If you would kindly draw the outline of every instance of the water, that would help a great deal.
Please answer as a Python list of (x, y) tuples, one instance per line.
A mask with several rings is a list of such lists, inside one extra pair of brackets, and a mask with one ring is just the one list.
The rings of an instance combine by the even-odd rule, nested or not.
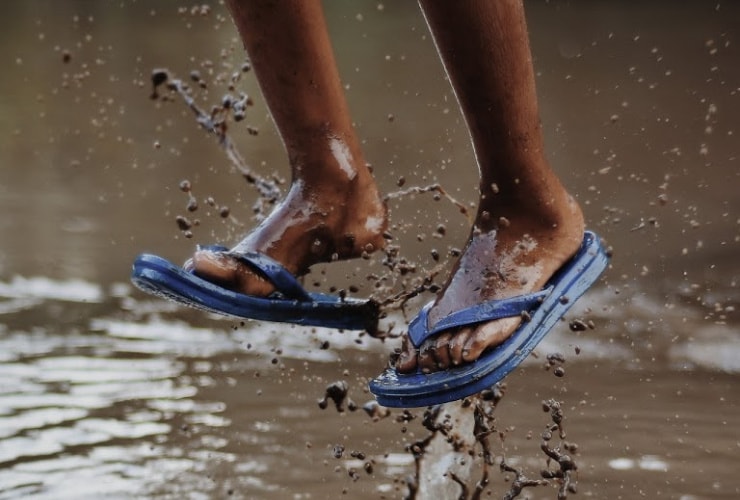
[[(391, 346), (349, 333), (225, 321), (146, 297), (127, 285), (130, 262), (137, 253), (150, 250), (183, 261), (196, 243), (231, 242), (250, 226), (254, 192), (244, 185), (212, 138), (200, 131), (183, 104), (149, 101), (151, 69), (165, 66), (184, 79), (195, 68), (212, 83), (200, 103), (218, 102), (226, 87), (213, 81), (218, 73), (231, 74), (244, 59), (223, 7), (214, 4), (208, 15), (192, 14), (166, 2), (49, 2), (8, 2), (0, 24), (6, 76), (0, 80), (0, 375), (0, 498), (224, 498), (326, 498), (346, 494), (358, 498), (401, 497), (414, 462), (404, 447), (426, 435), (418, 419), (398, 423), (399, 412), (375, 422), (362, 411), (321, 410), (317, 403), (329, 383), (345, 379), (358, 406), (371, 399), (364, 384), (383, 367)], [(603, 280), (568, 316), (593, 320), (596, 329), (572, 333), (565, 324), (548, 336), (537, 357), (507, 378), (507, 392), (496, 413), (505, 440), (494, 440), (494, 452), (535, 478), (546, 463), (538, 439), (548, 420), (540, 401), (552, 398), (564, 401), (568, 439), (578, 443), (578, 498), (736, 498), (740, 493), (737, 476), (740, 352), (738, 308), (738, 127), (737, 6), (691, 2), (675, 8), (656, 1), (632, 7), (610, 2), (528, 3), (544, 129), (552, 163), (582, 204), (590, 224), (614, 246), (615, 261)], [(416, 5), (332, 4), (328, 16), (351, 108), (384, 192), (393, 192), (401, 175), (409, 187), (438, 183), (464, 204), (474, 199), (476, 175), (464, 127)], [(464, 242), (467, 221), (452, 204), (421, 194), (393, 199), (391, 216), (403, 255), (422, 266), (432, 267), (431, 247), (443, 254)], [(237, 126), (233, 136), (248, 164), (265, 175), (287, 176), (284, 157), (251, 74), (244, 74), (238, 86), (256, 100), (245, 121), (260, 131), (256, 138)], [(202, 207), (193, 239), (184, 238), (174, 221), (189, 201), (177, 186), (188, 178), (199, 201), (209, 195), (232, 210), (230, 220)], [(356, 284), (369, 294), (362, 277), (379, 265), (353, 262), (315, 270), (310, 279), (325, 287)], [(557, 351), (566, 357), (564, 378), (543, 369), (545, 356)], [(509, 488), (495, 469), (489, 486), (495, 499)], [(525, 490), (530, 498), (554, 498), (552, 486)], [(443, 239), (433, 236), (440, 221), (448, 228)], [(333, 457), (336, 445), (345, 447), (341, 458)], [(406, 306), (412, 315), (421, 302)]]

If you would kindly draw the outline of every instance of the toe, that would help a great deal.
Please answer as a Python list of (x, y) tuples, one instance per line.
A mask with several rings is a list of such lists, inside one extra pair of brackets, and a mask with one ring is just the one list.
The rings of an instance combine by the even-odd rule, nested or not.
[(450, 356), (451, 365), (456, 366), (464, 363), (463, 351), (469, 338), (473, 334), (473, 329), (469, 328), (461, 328), (460, 330), (456, 331), (448, 343)]
[(408, 337), (405, 337), (403, 342), (402, 349), (395, 366), (397, 371), (401, 373), (410, 373), (417, 369), (417, 355), (416, 350), (408, 339)]
[(198, 250), (190, 260), (185, 263), (184, 269), (191, 270), (196, 275), (210, 282), (231, 290), (248, 295), (262, 297), (267, 296), (275, 290), (272, 284), (254, 272), (247, 266), (227, 253), (204, 250)]
[(513, 332), (521, 321), (519, 318), (507, 318), (499, 320), (488, 322), (475, 329), (472, 334), (467, 340), (462, 351), (463, 358), (465, 362), (471, 362), (477, 360), (486, 349), (499, 345), (507, 339)]
[(437, 363), (435, 357), (434, 351), (436, 350), (436, 344), (433, 339), (429, 339), (424, 342), (420, 348), (418, 357), (419, 367), (423, 373), (430, 373), (436, 371), (436, 367)]
[(201, 250), (194, 253), (193, 258), (186, 263), (186, 268), (191, 268), (194, 273), (198, 276), (214, 283), (233, 286), (236, 282), (237, 277), (238, 263), (233, 259), (222, 253)]
[(444, 332), (437, 337), (435, 341), (435, 346), (432, 352), (435, 359), (437, 370), (445, 370), (450, 366), (451, 362), (449, 345), (452, 335), (450, 332)]

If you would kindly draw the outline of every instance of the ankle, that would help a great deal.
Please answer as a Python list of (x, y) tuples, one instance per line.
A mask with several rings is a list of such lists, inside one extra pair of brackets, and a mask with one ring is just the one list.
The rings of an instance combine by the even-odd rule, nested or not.
[(519, 227), (528, 228), (544, 233), (556, 233), (572, 231), (582, 233), (584, 226), (584, 218), (581, 208), (572, 196), (558, 183), (550, 189), (537, 191), (531, 190), (526, 193), (514, 193), (494, 192), (488, 195), (483, 191), (476, 216), (475, 225), (483, 231), (500, 230)]

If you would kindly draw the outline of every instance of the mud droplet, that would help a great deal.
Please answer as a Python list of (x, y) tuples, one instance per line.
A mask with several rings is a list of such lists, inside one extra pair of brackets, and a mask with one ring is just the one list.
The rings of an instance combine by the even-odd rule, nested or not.
[(186, 179), (180, 182), (179, 186), (180, 190), (186, 193), (190, 192), (192, 187), (190, 181)]
[(158, 91), (158, 87), (165, 83), (169, 78), (169, 72), (165, 69), (154, 69), (151, 76), (151, 80), (153, 88), (151, 96), (150, 95), (151, 99), (157, 99), (159, 96)]
[(585, 331), (588, 327), (586, 323), (582, 320), (580, 319), (574, 319), (569, 323), (569, 327), (571, 331)]
[(548, 363), (552, 366), (553, 365), (565, 363), (565, 358), (563, 354), (556, 352), (557, 353), (552, 353), (547, 355), (547, 359)]
[(343, 454), (345, 450), (344, 446), (340, 444), (336, 444), (333, 448), (333, 454), (334, 458), (338, 459), (342, 458)]
[(192, 223), (190, 220), (183, 216), (178, 215), (176, 218), (176, 222), (178, 226), (178, 228), (182, 231), (186, 231), (192, 228)]
[(225, 206), (221, 206), (223, 207), (220, 207), (219, 212), (220, 217), (224, 218), (228, 218), (230, 214), (230, 210), (229, 207)]
[(388, 417), (391, 413), (389, 409), (385, 407), (380, 405), (376, 400), (372, 400), (365, 403), (362, 408), (368, 416), (377, 421), (378, 420)]
[(334, 404), (338, 412), (344, 412), (343, 404), (347, 398), (348, 390), (348, 384), (344, 381), (337, 381), (330, 384), (326, 387), (324, 397), (319, 402), (319, 407), (322, 409), (326, 409), (328, 400), (331, 400)]

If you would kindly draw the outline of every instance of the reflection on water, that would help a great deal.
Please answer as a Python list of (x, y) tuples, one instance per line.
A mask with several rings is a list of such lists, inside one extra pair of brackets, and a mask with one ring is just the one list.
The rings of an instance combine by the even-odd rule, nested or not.
[[(339, 414), (316, 405), (325, 384), (340, 377), (350, 382), (351, 395), (360, 405), (370, 398), (363, 387), (383, 361), (385, 347), (360, 340), (354, 333), (253, 324), (243, 327), (201, 317), (185, 322), (183, 312), (168, 303), (127, 295), (128, 285), (116, 285), (107, 293), (92, 284), (16, 278), (0, 285), (6, 303), (17, 301), (13, 296), (33, 295), (35, 304), (1, 313), (5, 325), (14, 325), (18, 317), (32, 311), (38, 320), (30, 331), (5, 326), (0, 337), (2, 387), (0, 391), (0, 489), (3, 498), (31, 494), (40, 498), (175, 496), (185, 493), (192, 496), (249, 498), (274, 495), (335, 495), (343, 489), (372, 499), (383, 493), (397, 496), (413, 466), (413, 456), (404, 451), (404, 443), (425, 432), (409, 423), (409, 436), (392, 417), (373, 423), (362, 411)], [(630, 483), (625, 474), (634, 475), (635, 484), (654, 481), (652, 474), (687, 477), (690, 484), (670, 491), (703, 491), (701, 471), (689, 468), (692, 447), (712, 449), (714, 454), (703, 459), (718, 475), (735, 467), (724, 462), (738, 443), (727, 443), (724, 428), (713, 425), (719, 417), (726, 427), (737, 422), (737, 402), (731, 396), (738, 367), (723, 360), (740, 358), (740, 345), (725, 341), (719, 362), (704, 362), (701, 353), (716, 346), (715, 334), (699, 342), (689, 335), (700, 322), (692, 308), (673, 309), (666, 330), (650, 330), (650, 320), (663, 306), (644, 300), (632, 305), (628, 333), (620, 335), (622, 310), (607, 289), (597, 289), (575, 308), (571, 316), (588, 318), (600, 326), (595, 330), (572, 332), (564, 325), (551, 334), (513, 380), (512, 406), (502, 405), (501, 419), (523, 429), (507, 437), (507, 463), (537, 471), (545, 462), (525, 435), (540, 428), (538, 402), (551, 393), (580, 403), (577, 413), (571, 409), (569, 430), (578, 441), (591, 472), (579, 484), (598, 493)], [(577, 345), (579, 355), (566, 354), (566, 371), (576, 382), (554, 382), (551, 373), (541, 371), (544, 353), (572, 351)], [(705, 390), (691, 388), (686, 376), (714, 383)], [(657, 401), (654, 396), (672, 385), (680, 392)], [(716, 404), (722, 401), (715, 416), (702, 411), (702, 404)], [(332, 450), (338, 442), (348, 449), (339, 460)], [(616, 365), (621, 365), (623, 384), (611, 378)], [(600, 383), (609, 388), (602, 395), (588, 393)], [(57, 320), (70, 313), (79, 319), (66, 325)], [(91, 315), (89, 299), (103, 304)], [(37, 283), (31, 294), (23, 290), (28, 282)], [(579, 374), (585, 374), (593, 381), (584, 387)], [(656, 436), (654, 442), (639, 435), (644, 431)], [(636, 381), (645, 389), (635, 392), (631, 387)]]
[[(356, 404), (367, 402), (366, 381), (383, 367), (393, 342), (383, 344), (351, 333), (253, 323), (235, 324), (144, 297), (126, 284), (131, 260), (142, 250), (184, 260), (196, 244), (230, 243), (251, 225), (254, 193), (243, 185), (212, 138), (200, 131), (181, 102), (151, 102), (148, 79), (153, 68), (165, 67), (182, 78), (197, 69), (210, 86), (195, 93), (200, 106), (222, 99), (228, 77), (245, 59), (222, 5), (213, 5), (208, 15), (163, 1), (33, 2), (5, 1), (0, 34), (6, 57), (0, 88), (0, 424), (0, 498), (224, 498), (333, 498), (345, 492), (355, 498), (401, 497), (414, 460), (405, 448), (426, 434), (419, 423), (398, 412), (376, 422), (361, 411), (340, 414), (317, 406), (327, 384), (344, 379)], [(528, 7), (546, 141), (552, 163), (584, 208), (591, 226), (613, 245), (616, 259), (602, 283), (578, 303), (568, 317), (594, 321), (595, 329), (571, 332), (564, 323), (550, 335), (524, 367), (512, 374), (497, 420), (505, 435), (493, 452), (534, 477), (545, 465), (536, 437), (546, 423), (539, 402), (553, 397), (565, 402), (569, 438), (579, 443), (579, 496), (602, 498), (736, 498), (740, 362), (738, 268), (738, 125), (737, 4), (696, 1), (676, 5), (663, 2), (528, 2)], [(439, 183), (465, 205), (474, 199), (477, 179), (467, 135), (418, 10), (413, 3), (327, 3), (329, 22), (354, 119), (383, 191), (394, 192), (402, 175), (408, 187)], [(422, 268), (436, 265), (430, 250), (443, 257), (463, 244), (468, 223), (455, 206), (420, 193), (390, 201), (395, 237), (403, 256)], [(246, 161), (263, 175), (287, 176), (282, 149), (251, 74), (244, 74), (238, 87), (256, 99), (246, 122), (260, 133), (255, 137), (235, 126), (233, 138)], [(203, 202), (193, 239), (184, 238), (174, 222), (189, 200), (177, 187), (184, 178), (191, 181), (195, 197), (231, 207), (231, 218), (223, 219)], [(381, 266), (371, 263), (326, 266), (310, 276), (324, 288), (357, 284), (361, 294), (369, 291), (363, 276)], [(544, 356), (557, 351), (566, 357), (564, 378), (542, 369)], [(493, 497), (507, 490), (502, 475), (491, 475)], [(530, 498), (553, 498), (554, 489), (528, 489)], [(395, 313), (388, 320), (399, 331), (407, 319)]]

